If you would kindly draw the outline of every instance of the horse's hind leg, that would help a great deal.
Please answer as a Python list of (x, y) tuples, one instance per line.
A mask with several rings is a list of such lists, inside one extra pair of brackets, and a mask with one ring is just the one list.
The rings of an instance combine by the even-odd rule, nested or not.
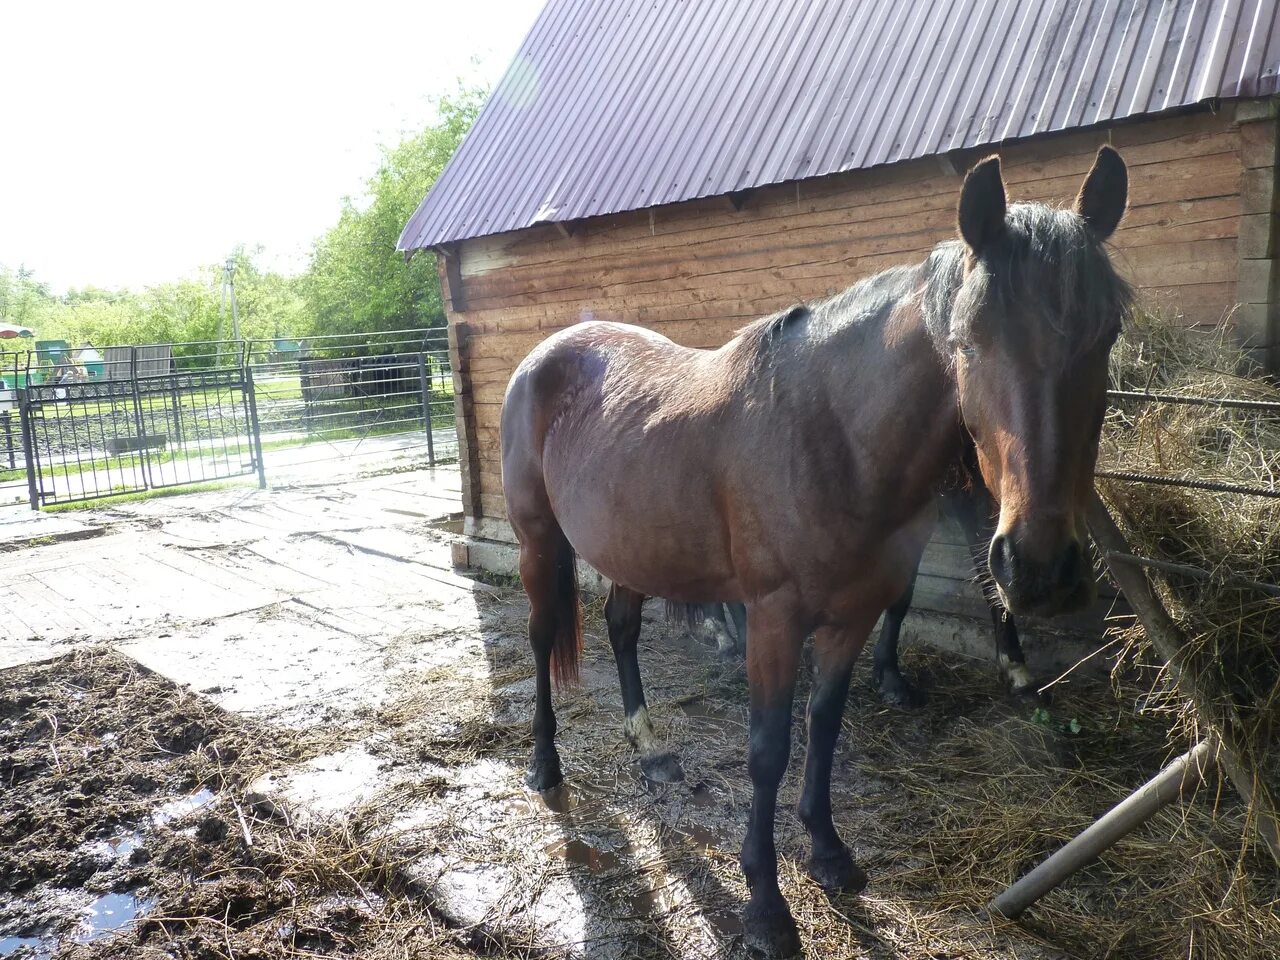
[(798, 813), (811, 836), (812, 850), (807, 866), (810, 876), (827, 890), (860, 890), (866, 883), (866, 875), (855, 863), (849, 850), (837, 834), (832, 818), (830, 787), (834, 749), (840, 732), (853, 664), (865, 641), (865, 635), (825, 627), (815, 634), (814, 652), (817, 670), (807, 709), (808, 737), (804, 783)]
[[(525, 782), (532, 788), (542, 792), (557, 786), (563, 781), (559, 757), (555, 745), (556, 721), (552, 704), (552, 654), (557, 656), (557, 676), (564, 680), (574, 679), (580, 648), (580, 633), (573, 551), (558, 526), (553, 523), (549, 525), (537, 524), (537, 533), (521, 532), (519, 571), (530, 605), (528, 631), (536, 669), (536, 698), (533, 722), (534, 745)], [(556, 650), (558, 639), (566, 649)]]
[(751, 637), (747, 660), (750, 697), (750, 728), (748, 750), (748, 772), (752, 782), (753, 792), (748, 825), (740, 861), (751, 896), (742, 914), (747, 946), (769, 956), (789, 956), (799, 951), (800, 943), (796, 925), (778, 885), (777, 856), (774, 833), (777, 793), (789, 759), (791, 714), (795, 682), (805, 631), (796, 625), (795, 611), (786, 602), (755, 602), (748, 611)]
[(716, 645), (718, 655), (728, 658), (734, 657), (737, 651), (735, 641), (729, 630), (723, 604), (719, 603), (702, 604), (703, 611), (702, 632), (704, 637)]
[(904, 592), (885, 613), (881, 633), (873, 654), (872, 682), (882, 701), (889, 705), (909, 709), (919, 708), (924, 702), (924, 696), (902, 676), (900, 666), (898, 648), (901, 627), (912, 601), (916, 574), (913, 573), (911, 581)]
[(738, 602), (731, 602), (724, 605), (733, 621), (736, 633), (738, 649), (744, 653), (746, 649), (748, 634), (746, 609), (745, 604)]
[(605, 607), (607, 627), (618, 670), (624, 707), (624, 733), (639, 754), (641, 768), (646, 777), (657, 782), (674, 782), (683, 779), (683, 771), (674, 756), (664, 748), (654, 732), (645, 701), (638, 663), (637, 648), (644, 596), (614, 583), (610, 588)]

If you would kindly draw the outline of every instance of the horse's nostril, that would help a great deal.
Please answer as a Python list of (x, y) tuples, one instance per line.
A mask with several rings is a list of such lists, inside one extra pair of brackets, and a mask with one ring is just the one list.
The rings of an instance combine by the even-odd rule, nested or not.
[(989, 553), (989, 566), (994, 579), (1003, 586), (1008, 586), (1013, 580), (1015, 561), (1012, 542), (1010, 538), (1004, 535), (997, 535), (992, 541)]

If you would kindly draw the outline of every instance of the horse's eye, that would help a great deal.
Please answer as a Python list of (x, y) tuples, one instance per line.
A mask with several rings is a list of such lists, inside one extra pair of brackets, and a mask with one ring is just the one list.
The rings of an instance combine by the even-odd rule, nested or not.
[(972, 359), (975, 355), (976, 351), (974, 346), (970, 343), (962, 341), (953, 340), (951, 345), (954, 350), (958, 352), (966, 359)]

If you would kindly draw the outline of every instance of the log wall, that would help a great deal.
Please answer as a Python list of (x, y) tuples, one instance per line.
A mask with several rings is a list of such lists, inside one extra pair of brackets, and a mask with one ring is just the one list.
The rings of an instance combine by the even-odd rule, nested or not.
[[(825, 297), (885, 267), (919, 260), (935, 243), (955, 235), (955, 210), (964, 169), (990, 151), (975, 151), (764, 188), (734, 199), (721, 196), (570, 224), (567, 229), (551, 225), (460, 243), (441, 259), (454, 353), (458, 415), (463, 450), (464, 506), (471, 533), (506, 540), (499, 462), (499, 410), (513, 368), (538, 341), (557, 330), (590, 317), (644, 324), (688, 346), (719, 346), (747, 322), (801, 300)], [(1139, 290), (1144, 306), (1201, 326), (1234, 322), (1240, 269), (1242, 140), (1233, 105), (1223, 110), (1058, 135), (1000, 149), (1011, 201), (1071, 202), (1101, 143), (1112, 142), (1130, 166), (1130, 210), (1112, 242), (1114, 261)], [(917, 604), (950, 613), (983, 612), (959, 552), (945, 532), (926, 558)]]

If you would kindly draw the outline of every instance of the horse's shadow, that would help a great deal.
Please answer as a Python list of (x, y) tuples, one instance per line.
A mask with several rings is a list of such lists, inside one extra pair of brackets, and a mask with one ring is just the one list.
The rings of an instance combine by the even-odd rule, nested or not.
[[(621, 732), (621, 700), (607, 643), (588, 641), (582, 691), (557, 699), (560, 750), (567, 783), (541, 795), (525, 791), (528, 808), (538, 811), (556, 839), (535, 860), (573, 893), (544, 895), (529, 912), (542, 924), (544, 944), (592, 960), (626, 957), (747, 957), (739, 915), (747, 893), (736, 861), (749, 809), (750, 784), (746, 774), (746, 690), (740, 664), (726, 663), (679, 631), (647, 622), (640, 653), (655, 717), (685, 766), (685, 782), (659, 785), (646, 781)], [(896, 957), (899, 952), (873, 932), (875, 924), (857, 897), (839, 897), (825, 916), (844, 919), (842, 936), (868, 957)], [(808, 848), (792, 810), (780, 811), (784, 855), (800, 857)], [(790, 779), (799, 776), (805, 744), (802, 724), (797, 722)], [(528, 710), (528, 692), (522, 687), (494, 691), (497, 698), (523, 697), (521, 710)], [(545, 917), (547, 904), (551, 910), (579, 911), (579, 917)], [(572, 933), (548, 936), (553, 929)]]

